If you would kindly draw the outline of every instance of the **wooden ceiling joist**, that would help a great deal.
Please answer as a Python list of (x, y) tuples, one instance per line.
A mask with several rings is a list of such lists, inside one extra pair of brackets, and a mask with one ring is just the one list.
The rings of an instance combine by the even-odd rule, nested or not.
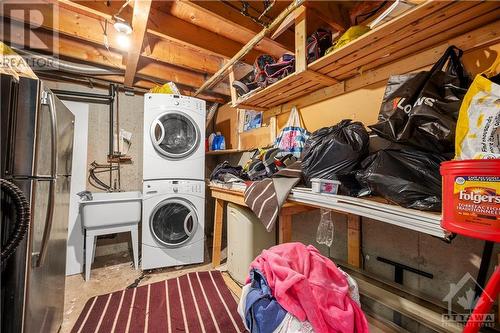
[(334, 30), (342, 32), (346, 31), (350, 25), (348, 12), (346, 8), (341, 5), (341, 2), (335, 1), (306, 1), (305, 4), (313, 15), (317, 16), (318, 18), (326, 23), (334, 29)]
[[(64, 0), (63, 5), (59, 6), (59, 14), (57, 27), (51, 19), (41, 22), (41, 26), (49, 30), (57, 31), (58, 33), (77, 38), (87, 42), (91, 42), (104, 47), (104, 33), (106, 21), (108, 22), (107, 31), (107, 39), (109, 46), (112, 50), (120, 50), (117, 40), (117, 33), (113, 27), (109, 15), (103, 14), (99, 17), (96, 11), (90, 11), (88, 15), (81, 14), (86, 7), (77, 4), (67, 0)], [(192, 48), (187, 45), (167, 40), (160, 39), (151, 35), (146, 35), (145, 39), (145, 43), (149, 45), (148, 49), (142, 52), (142, 56), (152, 60), (164, 62), (168, 64), (203, 73), (213, 74), (222, 66), (223, 58), (214, 55), (201, 52), (199, 49)], [(38, 6), (37, 9), (43, 17), (52, 17), (52, 9), (48, 6)], [(20, 22), (24, 22), (25, 18), (21, 11), (6, 13), (12, 19)], [(65, 6), (70, 3), (76, 6), (71, 11)], [(15, 7), (29, 6), (17, 2)], [(39, 22), (26, 22), (39, 26)], [(29, 18), (35, 20), (34, 16)]]
[[(47, 45), (51, 45), (52, 34), (42, 29), (31, 30), (31, 32), (37, 38), (31, 38), (29, 47), (31, 50), (43, 53), (50, 53), (67, 59), (110, 68), (117, 68), (124, 71), (123, 58), (122, 54), (113, 50), (108, 51), (105, 47), (89, 43), (82, 43), (74, 38), (59, 35), (56, 48), (47, 49)], [(138, 65), (136, 76), (149, 77), (160, 83), (161, 82), (172, 81), (184, 86), (194, 88), (200, 87), (205, 82), (205, 75), (191, 71), (185, 70), (159, 62), (155, 62), (154, 65), (145, 64), (140, 61)], [(27, 48), (24, 38), (30, 31), (21, 24), (12, 22), (8, 25), (11, 33), (6, 34), (6, 42), (12, 45)], [(212, 89), (213, 92), (223, 95), (229, 95), (229, 87), (226, 83), (222, 83)]]
[[(245, 44), (255, 36), (256, 32), (237, 23), (231, 21), (215, 13), (200, 6), (196, 3), (191, 1), (174, 1), (170, 7), (170, 14), (176, 17), (222, 36), (240, 43)], [(293, 47), (286, 47), (275, 41), (265, 37), (261, 42), (254, 47), (258, 52), (270, 54), (276, 57), (280, 57), (284, 52), (293, 52)]]
[[(197, 5), (226, 19), (250, 30), (255, 34), (261, 31), (263, 27), (262, 25), (255, 22), (250, 18), (245, 16), (237, 10), (220, 1), (209, 1), (201, 0), (195, 2)], [(293, 50), (294, 46), (294, 34), (293, 29), (283, 32), (277, 39), (278, 42), (288, 49)], [(278, 15), (291, 1), (280, 0), (275, 2), (270, 14), (273, 14), (273, 10)], [(239, 6), (240, 2), (235, 5)]]
[(126, 68), (125, 73), (124, 84), (129, 87), (133, 86), (136, 71), (143, 45), (145, 33), (147, 28), (148, 18), (151, 6), (151, 0), (134, 0), (135, 4), (133, 9), (132, 26), (133, 30), (131, 38), (131, 44), (128, 50), (125, 64)]
[[(196, 48), (202, 52), (226, 58), (230, 58), (242, 48), (242, 44), (191, 23), (178, 18), (174, 16), (155, 9), (150, 10), (147, 33), (165, 40), (186, 44), (193, 48)], [(78, 11), (80, 13), (88, 8), (91, 15), (97, 15), (101, 13), (103, 17), (108, 17), (116, 12), (117, 7), (114, 2), (110, 3), (115, 6), (108, 7), (104, 1), (79, 1), (75, 2), (67, 0), (63, 0), (60, 4), (64, 8)], [(260, 53), (254, 50), (242, 60), (251, 64)], [(122, 14), (123, 18), (129, 18), (130, 14), (125, 9)]]

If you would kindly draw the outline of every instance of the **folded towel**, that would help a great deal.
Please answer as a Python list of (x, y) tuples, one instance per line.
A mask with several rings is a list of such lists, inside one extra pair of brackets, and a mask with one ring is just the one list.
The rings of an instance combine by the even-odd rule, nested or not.
[(285, 202), (290, 192), (293, 188), (301, 179), (302, 175), (302, 171), (300, 166), (300, 162), (296, 162), (289, 166), (279, 171), (272, 178), (268, 178), (263, 180), (254, 182), (246, 188), (244, 199), (247, 205), (257, 216), (264, 225), (267, 231), (271, 231), (279, 214), (280, 209)]

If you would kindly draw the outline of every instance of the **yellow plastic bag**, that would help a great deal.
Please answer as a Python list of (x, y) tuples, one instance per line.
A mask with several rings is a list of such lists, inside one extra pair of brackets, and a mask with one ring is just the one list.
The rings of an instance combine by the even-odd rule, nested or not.
[(350, 27), (334, 44), (334, 45), (327, 50), (325, 54), (327, 54), (345, 45), (358, 38), (366, 33), (370, 31), (370, 29), (368, 26), (360, 25), (356, 25)]
[(11, 48), (0, 41), (0, 55), (1, 59), (0, 68), (0, 73), (7, 74), (13, 76), (18, 80), (20, 76), (38, 79), (38, 78), (30, 67), (23, 58), (16, 53)]
[(468, 90), (461, 105), (456, 129), (455, 146), (456, 154), (455, 159), (460, 160), (471, 159), (494, 158), (500, 158), (500, 86), (487, 78), (495, 76), (495, 70), (500, 64), (500, 57), (498, 57), (492, 66), (486, 71), (476, 76)]
[(166, 94), (175, 94), (180, 95), (180, 93), (178, 89), (174, 83), (172, 82), (168, 82), (161, 86), (158, 85), (151, 88), (149, 92), (151, 93)]

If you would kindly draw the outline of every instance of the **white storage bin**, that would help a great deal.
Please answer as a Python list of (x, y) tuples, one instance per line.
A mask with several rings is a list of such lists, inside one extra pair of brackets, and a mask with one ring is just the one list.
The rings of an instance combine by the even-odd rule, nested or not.
[(263, 250), (276, 245), (276, 234), (274, 229), (270, 232), (266, 231), (263, 224), (253, 212), (244, 207), (228, 203), (227, 208), (227, 224), (228, 234), (227, 232), (228, 254), (227, 265), (228, 271), (234, 280), (243, 285), (248, 275), (249, 270), (249, 266), (256, 256), (260, 254)]

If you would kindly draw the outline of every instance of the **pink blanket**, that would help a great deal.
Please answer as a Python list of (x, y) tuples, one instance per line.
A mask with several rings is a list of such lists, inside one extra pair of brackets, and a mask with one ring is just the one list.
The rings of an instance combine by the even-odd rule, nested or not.
[(370, 332), (364, 314), (357, 304), (350, 298), (348, 290), (348, 283), (345, 277), (331, 260), (321, 255), (315, 247), (305, 245), (301, 243), (286, 243), (265, 250), (252, 262), (251, 267), (260, 270), (265, 276), (274, 296), (283, 308), (302, 321), (307, 320), (311, 323), (316, 333), (338, 332), (343, 333), (357, 333)]

